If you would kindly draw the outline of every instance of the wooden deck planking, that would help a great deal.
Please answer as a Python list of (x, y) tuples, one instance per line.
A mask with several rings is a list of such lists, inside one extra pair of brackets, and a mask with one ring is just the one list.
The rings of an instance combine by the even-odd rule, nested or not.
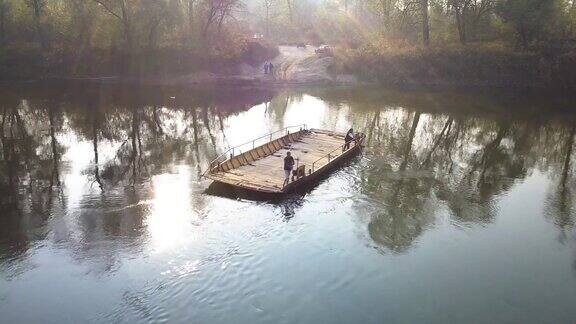
[[(297, 165), (306, 165), (306, 170), (310, 169), (313, 163), (324, 157), (329, 153), (339, 148), (343, 143), (343, 138), (340, 136), (331, 136), (325, 133), (309, 133), (304, 136), (298, 141), (292, 142), (285, 146), (274, 152), (270, 152), (267, 148), (261, 150), (266, 152), (267, 156), (250, 162), (246, 165), (238, 166), (234, 164), (235, 168), (226, 172), (219, 172), (212, 174), (213, 179), (232, 184), (247, 186), (253, 188), (263, 188), (269, 190), (281, 190), (284, 182), (283, 161), (287, 151), (291, 151), (294, 158), (299, 160)], [(315, 168), (317, 169), (329, 163), (327, 158), (326, 158), (316, 163)]]

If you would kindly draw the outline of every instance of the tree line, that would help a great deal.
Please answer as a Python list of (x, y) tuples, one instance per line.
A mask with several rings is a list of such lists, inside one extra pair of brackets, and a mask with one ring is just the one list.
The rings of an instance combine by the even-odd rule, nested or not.
[(459, 43), (504, 41), (511, 43), (518, 49), (528, 50), (539, 42), (573, 42), (576, 22), (576, 1), (570, 0), (320, 0), (316, 1), (300, 0), (257, 0), (250, 3), (253, 25), (257, 26), (278, 38), (287, 37), (295, 39), (312, 36), (320, 41), (334, 43), (352, 42), (356, 45), (371, 41), (403, 41), (413, 43), (445, 45), (451, 42)]
[(174, 62), (174, 71), (193, 61), (198, 68), (213, 58), (232, 60), (246, 55), (246, 44), (255, 38), (274, 44), (297, 42), (326, 43), (352, 48), (373, 44), (392, 46), (417, 45), (442, 47), (452, 44), (487, 43), (501, 43), (520, 50), (529, 50), (544, 47), (573, 47), (576, 18), (576, 1), (572, 0), (0, 0), (0, 65), (5, 72), (15, 67), (33, 69), (38, 65), (61, 67), (71, 74), (91, 73), (99, 69), (114, 71), (126, 65), (149, 66)]
[(200, 41), (218, 38), (229, 29), (230, 25), (241, 29), (235, 18), (244, 6), (240, 0), (91, 0), (0, 0), (0, 29), (4, 46), (9, 41), (35, 41), (43, 47), (73, 45), (77, 43), (87, 42), (95, 46), (120, 46), (126, 49), (137, 47), (147, 47), (154, 48), (161, 44), (192, 46)]
[[(207, 58), (231, 59), (240, 56), (245, 46), (245, 35), (249, 34), (247, 25), (237, 18), (242, 14), (244, 4), (239, 0), (32, 0), (0, 0), (0, 61), (0, 65), (12, 65), (26, 59), (34, 62), (41, 60), (44, 65), (64, 64), (71, 74), (90, 72), (91, 65), (113, 66), (110, 71), (117, 70), (117, 66), (138, 65), (154, 65), (163, 50), (170, 57), (165, 59), (177, 62), (175, 68), (184, 61), (193, 61), (203, 65)], [(155, 52), (155, 56), (145, 55)]]

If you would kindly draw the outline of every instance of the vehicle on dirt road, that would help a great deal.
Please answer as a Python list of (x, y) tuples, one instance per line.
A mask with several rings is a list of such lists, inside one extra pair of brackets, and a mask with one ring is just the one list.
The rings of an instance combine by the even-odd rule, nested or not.
[(297, 43), (296, 47), (298, 48), (302, 48), (304, 49), (308, 46), (304, 43), (302, 42), (298, 43)]
[(328, 45), (320, 45), (315, 51), (316, 54), (331, 54), (332, 50)]

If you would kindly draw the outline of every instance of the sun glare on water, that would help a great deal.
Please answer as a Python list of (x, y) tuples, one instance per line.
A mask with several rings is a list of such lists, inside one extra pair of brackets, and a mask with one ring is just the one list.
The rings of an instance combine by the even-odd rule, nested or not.
[(179, 165), (176, 173), (166, 173), (154, 176), (152, 179), (154, 199), (153, 199), (151, 212), (147, 219), (147, 225), (151, 241), (151, 246), (154, 251), (158, 252), (162, 252), (168, 249), (176, 248), (184, 242), (193, 238), (190, 234), (191, 218), (194, 214), (191, 204), (190, 197), (190, 184), (191, 176), (189, 168), (184, 165)]

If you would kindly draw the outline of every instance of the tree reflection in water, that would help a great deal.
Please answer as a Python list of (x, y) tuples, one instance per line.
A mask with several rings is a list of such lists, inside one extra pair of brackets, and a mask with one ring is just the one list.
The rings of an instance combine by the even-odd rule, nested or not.
[(576, 272), (576, 232), (575, 228), (576, 218), (576, 213), (574, 203), (575, 186), (576, 182), (572, 176), (574, 173), (574, 164), (572, 160), (576, 130), (576, 116), (569, 123), (563, 127), (552, 132), (548, 129), (546, 134), (550, 139), (547, 144), (553, 145), (550, 150), (550, 162), (557, 162), (552, 164), (551, 169), (552, 178), (555, 180), (549, 189), (545, 203), (545, 214), (547, 218), (551, 220), (558, 229), (558, 239), (561, 243), (572, 247), (574, 251), (574, 256), (573, 267)]
[[(242, 110), (269, 98), (271, 93), (258, 93), (253, 97), (220, 96), (213, 100), (204, 97), (184, 98), (181, 103), (168, 99), (148, 98), (149, 102), (143, 102), (138, 98), (124, 98), (115, 94), (92, 96), (88, 94), (63, 98), (62, 94), (50, 94), (31, 92), (29, 97), (0, 96), (0, 246), (0, 261), (12, 263), (23, 257), (34, 241), (45, 240), (49, 232), (57, 246), (65, 247), (79, 260), (92, 260), (95, 271), (111, 271), (119, 264), (117, 253), (127, 249), (134, 253), (141, 248), (146, 230), (145, 220), (151, 211), (146, 201), (154, 198), (154, 188), (149, 184), (152, 177), (172, 170), (180, 165), (190, 166), (196, 169), (193, 186), (201, 187), (198, 180), (204, 166), (226, 146), (224, 121), (232, 111), (230, 105)], [(200, 214), (205, 206), (203, 195), (193, 195), (191, 208)], [(61, 159), (66, 159), (63, 172)], [(195, 108), (203, 104), (210, 108)], [(219, 134), (214, 133), (213, 129), (221, 129)], [(79, 174), (74, 173), (80, 167)]]
[[(501, 113), (491, 115), (477, 112), (463, 114), (459, 111), (453, 112), (448, 108), (440, 114), (433, 112), (424, 114), (431, 106), (444, 104), (448, 107), (459, 107), (459, 103), (451, 102), (448, 96), (432, 96), (428, 103), (416, 103), (410, 98), (390, 96), (390, 101), (381, 97), (376, 99), (390, 102), (376, 109), (372, 108), (374, 103), (362, 98), (359, 103), (349, 100), (350, 104), (361, 113), (357, 115), (357, 120), (364, 118), (367, 132), (368, 153), (365, 158), (366, 165), (361, 171), (359, 188), (369, 199), (367, 203), (362, 200), (361, 205), (371, 217), (367, 229), (373, 241), (387, 250), (399, 253), (406, 251), (428, 226), (434, 223), (439, 200), (444, 203), (454, 221), (460, 224), (480, 224), (493, 222), (498, 212), (496, 203), (500, 196), (509, 191), (517, 180), (523, 179), (537, 168), (551, 168), (559, 151), (565, 152), (561, 179), (564, 184), (571, 173), (568, 167), (572, 152), (574, 129), (561, 121), (548, 111), (547, 118), (540, 117), (541, 110), (533, 109), (531, 114), (516, 114), (503, 108)], [(570, 216), (565, 215), (566, 205), (571, 197), (564, 185), (559, 192), (561, 199), (555, 199), (558, 210), (549, 213), (565, 220), (557, 222), (560, 227), (573, 221), (570, 206)], [(395, 109), (397, 102), (410, 103), (415, 112)], [(556, 141), (550, 139), (551, 135), (556, 137)]]
[[(181, 184), (191, 187), (190, 199), (182, 212), (189, 210), (205, 217), (207, 204), (199, 178), (205, 165), (236, 139), (228, 135), (226, 121), (238, 112), (265, 101), (264, 118), (274, 129), (283, 128), (289, 110), (305, 101), (304, 93), (288, 90), (276, 96), (266, 92), (255, 97), (236, 96), (230, 101), (192, 97), (174, 100), (168, 95), (160, 98), (89, 95), (85, 98), (42, 95), (26, 97), (4, 97), (0, 103), (0, 171), (1, 211), (0, 244), (10, 246), (0, 258), (13, 259), (23, 255), (34, 240), (45, 239), (48, 231), (56, 231), (55, 240), (82, 258), (102, 260), (98, 271), (109, 271), (117, 265), (117, 258), (105, 244), (125, 244), (129, 249), (140, 250), (150, 208), (146, 203), (154, 198), (153, 177), (174, 172), (181, 167), (192, 167), (191, 180)], [(541, 109), (532, 108), (522, 115), (506, 110), (509, 100), (498, 104), (486, 99), (466, 98), (461, 95), (430, 94), (412, 97), (401, 93), (374, 91), (311, 92), (326, 102), (326, 110), (310, 125), (330, 128), (349, 125), (366, 132), (366, 149), (362, 162), (353, 167), (358, 173), (353, 185), (363, 198), (356, 201), (356, 207), (369, 215), (367, 230), (371, 239), (384, 250), (400, 254), (410, 249), (419, 236), (435, 223), (439, 206), (446, 207), (453, 221), (463, 225), (492, 223), (498, 215), (497, 200), (517, 182), (536, 171), (548, 172), (558, 183), (548, 193), (545, 213), (559, 229), (563, 243), (574, 245), (573, 168), (572, 159), (576, 120), (554, 112), (541, 119)], [(73, 158), (67, 156), (71, 147), (85, 145), (88, 162), (76, 178), (70, 176)], [(287, 220), (293, 217), (306, 201), (300, 197), (282, 203), (279, 207)], [(88, 186), (72, 205), (70, 191), (75, 181)], [(49, 215), (62, 216), (59, 221), (48, 224)], [(304, 113), (298, 113), (304, 122), (311, 117)], [(81, 208), (81, 217), (73, 216), (77, 209)], [(487, 107), (497, 107), (490, 112), (483, 111)], [(252, 129), (259, 125), (243, 125)]]

